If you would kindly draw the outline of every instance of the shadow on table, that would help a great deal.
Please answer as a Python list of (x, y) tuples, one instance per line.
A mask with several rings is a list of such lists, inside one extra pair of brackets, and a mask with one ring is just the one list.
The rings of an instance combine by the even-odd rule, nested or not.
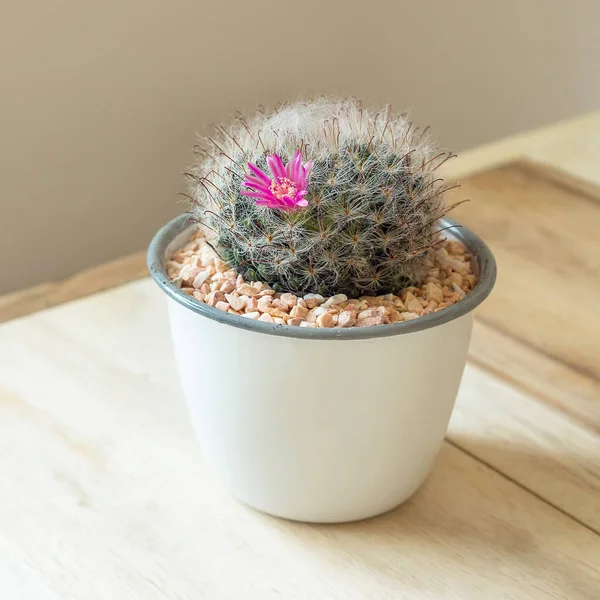
[[(461, 450), (464, 439), (444, 444), (431, 474), (419, 491), (403, 505), (385, 515), (364, 521), (334, 525), (312, 525), (275, 520), (281, 533), (294, 545), (300, 543), (308, 561), (322, 566), (324, 554), (332, 568), (348, 569), (353, 562), (358, 570), (376, 571), (377, 577), (390, 578), (396, 581), (417, 565), (415, 583), (430, 568), (432, 577), (442, 578), (437, 592), (470, 582), (476, 587), (485, 583), (487, 578), (500, 590), (502, 585), (515, 590), (515, 578), (521, 581), (523, 598), (542, 590), (575, 600), (597, 597), (598, 581), (591, 576), (593, 560), (589, 531), (502, 474), (471, 456), (502, 453), (507, 461), (535, 462), (541, 470), (556, 468), (555, 457), (541, 455), (525, 456), (530, 450), (506, 445), (490, 447), (486, 442), (468, 440), (469, 452)], [(571, 561), (575, 556), (585, 565), (581, 568)]]

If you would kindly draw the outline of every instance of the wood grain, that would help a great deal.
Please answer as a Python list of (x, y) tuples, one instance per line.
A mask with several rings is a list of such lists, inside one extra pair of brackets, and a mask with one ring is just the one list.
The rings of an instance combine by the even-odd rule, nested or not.
[(600, 381), (574, 370), (558, 359), (540, 352), (530, 345), (521, 342), (507, 333), (476, 318), (469, 350), (469, 362), (482, 368), (495, 376), (523, 389), (526, 393), (544, 401), (550, 406), (564, 414), (567, 418), (600, 435)]
[(591, 529), (600, 535), (600, 436), (546, 403), (544, 398), (538, 398), (501, 379), (492, 376), (486, 371), (473, 365), (467, 365), (447, 436), (454, 444), (500, 472), (523, 487)]
[(459, 207), (457, 218), (485, 238), (496, 255), (499, 272), (497, 286), (489, 300), (478, 309), (469, 356), (472, 366), (467, 369), (449, 432), (450, 440), (540, 497), (600, 533), (600, 363), (597, 350), (600, 346), (600, 322), (597, 317), (598, 303), (592, 297), (599, 293), (600, 251), (599, 236), (595, 227), (600, 225), (600, 190), (557, 170), (521, 161), (467, 177), (460, 192), (475, 200), (468, 209)]
[(528, 131), (461, 152), (459, 157), (444, 164), (442, 170), (442, 176), (449, 180), (464, 178), (479, 172), (524, 159), (538, 164), (553, 167), (555, 171), (560, 171), (583, 182), (600, 187), (600, 172), (598, 168), (600, 141), (600, 110), (592, 113), (554, 123), (539, 129)]
[(78, 273), (64, 280), (53, 282), (45, 282), (33, 287), (0, 296), (0, 323), (23, 316), (117, 286), (130, 281), (144, 277), (147, 273), (145, 262), (145, 253), (141, 252), (94, 267)]
[(495, 253), (499, 268), (497, 285), (491, 297), (477, 310), (479, 319), (550, 358), (558, 360), (578, 373), (600, 381), (600, 320), (598, 316), (598, 299), (600, 295), (600, 252), (598, 243), (600, 227), (600, 192), (586, 184), (581, 185), (574, 179), (569, 179), (549, 168), (520, 162), (471, 176), (463, 182), (461, 194), (475, 199), (476, 203), (460, 206), (456, 211), (455, 217), (483, 237)]
[[(446, 444), (425, 487), (402, 508), (373, 521), (337, 526), (309, 526), (269, 518), (235, 503), (213, 479), (203, 464), (178, 387), (168, 339), (168, 327), (162, 298), (151, 281), (144, 280), (0, 326), (0, 587), (13, 600), (74, 600), (195, 598), (228, 599), (312, 598), (378, 600), (449, 598), (465, 600), (489, 598), (593, 600), (600, 586), (600, 537), (456, 447)], [(500, 444), (511, 431), (492, 436), (497, 405), (504, 402), (507, 392), (488, 383), (485, 373), (472, 371), (464, 378), (473, 398), (461, 399), (459, 418), (469, 414), (482, 395), (493, 396), (486, 428), (478, 428), (477, 419), (457, 421), (454, 434), (458, 442)], [(523, 435), (506, 455), (509, 462), (532, 448)], [(517, 394), (511, 403), (529, 402)]]
[[(446, 441), (433, 474), (423, 489), (403, 508), (374, 521), (331, 527), (294, 524), (264, 517), (231, 501), (205, 469), (176, 382), (162, 297), (150, 280), (119, 285), (146, 274), (142, 253), (80, 274), (64, 282), (48, 284), (0, 298), (0, 322), (117, 286), (112, 290), (0, 326), (0, 597), (12, 600), (208, 598), (442, 598), (597, 599), (600, 593), (600, 322), (597, 317), (600, 265), (600, 202), (597, 136), (600, 113), (472, 152), (445, 170), (450, 177), (469, 173), (475, 166), (488, 169), (465, 177), (459, 196), (474, 199), (454, 216), (485, 238), (496, 254), (500, 273), (496, 290), (478, 310), (469, 360)], [(520, 160), (489, 169), (488, 165), (522, 155), (565, 167), (569, 172)]]

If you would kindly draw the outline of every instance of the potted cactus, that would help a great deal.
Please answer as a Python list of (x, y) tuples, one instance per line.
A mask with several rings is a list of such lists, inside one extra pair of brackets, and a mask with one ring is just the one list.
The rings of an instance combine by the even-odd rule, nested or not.
[(450, 155), (436, 150), (425, 130), (418, 130), (402, 115), (364, 110), (356, 99), (323, 99), (292, 103), (247, 119), (242, 116), (195, 146), (196, 159), (188, 173), (191, 209), (158, 231), (147, 254), (150, 273), (167, 295), (175, 354), (184, 393), (207, 460), (234, 496), (258, 509), (281, 517), (314, 522), (335, 522), (362, 519), (390, 510), (408, 498), (424, 480), (443, 440), (466, 359), (474, 309), (490, 292), (495, 280), (495, 262), (488, 248), (476, 235), (445, 217), (444, 192), (448, 189), (436, 171)]

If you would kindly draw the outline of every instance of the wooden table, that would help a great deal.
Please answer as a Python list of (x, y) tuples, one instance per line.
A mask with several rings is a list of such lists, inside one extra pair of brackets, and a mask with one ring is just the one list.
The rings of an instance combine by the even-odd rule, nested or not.
[(552, 598), (575, 600), (600, 599), (600, 191), (600, 112), (466, 153), (445, 174), (463, 180), (462, 194), (475, 199), (455, 215), (489, 241), (499, 261), (497, 290), (479, 310), (469, 360), (447, 438), (433, 472), (421, 491), (400, 509), (372, 521), (336, 526), (315, 526), (286, 522), (262, 515), (232, 501), (207, 473), (181, 398), (171, 356), (164, 298), (145, 274), (141, 254), (80, 274), (65, 282), (44, 285), (0, 299), (0, 373), (0, 599), (5, 600), (147, 600), (394, 599), (449, 598), (465, 600)]

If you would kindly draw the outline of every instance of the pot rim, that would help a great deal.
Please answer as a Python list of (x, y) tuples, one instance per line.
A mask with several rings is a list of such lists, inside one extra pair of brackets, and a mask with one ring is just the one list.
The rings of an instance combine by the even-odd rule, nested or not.
[(412, 333), (425, 330), (454, 320), (474, 310), (490, 293), (495, 283), (497, 269), (494, 257), (488, 246), (472, 231), (449, 218), (440, 219), (443, 227), (454, 227), (452, 237), (466, 245), (477, 261), (478, 281), (474, 289), (462, 300), (440, 311), (408, 321), (390, 324), (365, 327), (335, 328), (309, 328), (256, 321), (225, 312), (201, 302), (186, 294), (168, 278), (165, 266), (165, 253), (174, 238), (193, 225), (187, 212), (176, 217), (163, 226), (154, 236), (149, 246), (147, 254), (147, 265), (151, 276), (161, 289), (172, 299), (181, 305), (202, 316), (223, 324), (258, 333), (292, 338), (326, 340), (360, 340), (386, 337)]

